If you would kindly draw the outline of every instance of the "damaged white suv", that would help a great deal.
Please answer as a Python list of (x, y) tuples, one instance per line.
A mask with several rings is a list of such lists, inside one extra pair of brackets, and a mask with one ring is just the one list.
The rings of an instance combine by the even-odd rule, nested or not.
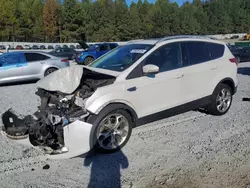
[(142, 40), (132, 41), (114, 49), (87, 66), (75, 65), (57, 71), (37, 82), (38, 89), (37, 94), (41, 99), (41, 104), (35, 114), (23, 118), (9, 110), (2, 115), (5, 131), (8, 137), (15, 139), (19, 138), (28, 139), (32, 145), (50, 149), (50, 154), (65, 154), (71, 157), (82, 154), (94, 148), (102, 152), (113, 152), (122, 148), (128, 142), (133, 127), (191, 110), (203, 108), (212, 115), (223, 115), (228, 111), (237, 88), (237, 62), (226, 45), (222, 42), (205, 37), (195, 36), (173, 36), (160, 39)]

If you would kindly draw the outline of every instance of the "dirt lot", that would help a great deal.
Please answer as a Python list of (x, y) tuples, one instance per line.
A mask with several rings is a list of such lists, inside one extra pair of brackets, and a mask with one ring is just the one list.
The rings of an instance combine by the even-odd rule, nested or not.
[[(250, 186), (250, 102), (243, 102), (242, 97), (250, 97), (250, 63), (242, 63), (239, 67), (239, 78), (240, 84), (237, 93), (234, 98), (233, 104), (229, 112), (225, 115), (220, 117), (216, 117), (197, 112), (190, 112), (139, 127), (133, 130), (131, 139), (121, 152), (108, 155), (98, 155), (85, 158), (81, 157), (65, 160), (50, 160), (46, 159), (42, 152), (37, 150), (28, 148), (18, 145), (7, 139), (0, 132), (0, 176), (1, 188), (9, 187), (14, 188), (31, 188), (84, 187), (125, 187), (141, 188), (148, 187), (180, 188), (185, 187), (196, 188), (200, 187), (231, 188), (246, 188)], [(34, 94), (35, 88), (33, 84), (2, 87), (0, 89), (0, 114), (12, 106), (18, 112), (25, 114), (31, 113), (36, 110), (39, 100)]]

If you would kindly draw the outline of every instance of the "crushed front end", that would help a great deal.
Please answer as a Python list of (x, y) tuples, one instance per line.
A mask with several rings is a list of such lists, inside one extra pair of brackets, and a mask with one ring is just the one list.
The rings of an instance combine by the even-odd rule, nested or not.
[[(84, 142), (88, 142), (91, 130), (91, 125), (86, 122), (90, 114), (85, 107), (85, 102), (95, 91), (99, 87), (111, 84), (114, 82), (114, 77), (94, 72), (89, 70), (85, 70), (83, 75), (74, 91), (69, 94), (58, 91), (51, 91), (38, 87), (36, 94), (40, 97), (41, 104), (38, 106), (38, 110), (33, 114), (25, 117), (16, 113), (11, 108), (2, 114), (2, 121), (4, 125), (3, 130), (6, 134), (8, 138), (16, 140), (23, 139), (29, 139), (29, 142), (34, 146), (38, 146), (44, 148), (47, 153), (51, 155), (54, 154), (58, 154), (67, 153), (70, 149), (74, 154), (71, 155), (81, 154), (86, 148), (91, 150), (90, 146), (84, 147)], [(65, 84), (71, 84), (69, 83), (64, 83)]]

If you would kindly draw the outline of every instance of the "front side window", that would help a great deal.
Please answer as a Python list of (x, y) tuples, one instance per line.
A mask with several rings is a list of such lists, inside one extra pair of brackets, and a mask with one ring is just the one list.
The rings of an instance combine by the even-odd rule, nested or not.
[(20, 55), (18, 54), (9, 54), (7, 55), (2, 55), (0, 58), (0, 64), (3, 66), (16, 64), (20, 63)]
[(127, 44), (129, 45), (125, 45), (118, 47), (107, 53), (100, 58), (96, 60), (91, 64), (88, 66), (99, 68), (111, 70), (122, 72), (123, 71), (129, 67), (134, 63), (141, 57), (149, 50), (153, 47), (153, 45), (145, 44)]
[(159, 67), (159, 72), (163, 72), (173, 70), (181, 67), (182, 63), (181, 57), (182, 59), (181, 51), (181, 47), (179, 43), (169, 43), (171, 44), (167, 44), (161, 47), (156, 50), (145, 59), (143, 65), (153, 64)]

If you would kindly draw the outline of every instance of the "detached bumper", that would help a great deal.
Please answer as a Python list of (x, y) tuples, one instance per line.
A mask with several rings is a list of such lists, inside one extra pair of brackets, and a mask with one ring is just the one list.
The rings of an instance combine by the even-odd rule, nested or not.
[(88, 123), (78, 120), (74, 122), (70, 124), (69, 124), (63, 128), (64, 130), (64, 135), (65, 147), (66, 147), (70, 150), (66, 153), (65, 153), (54, 155), (50, 155), (47, 157), (54, 159), (65, 159), (75, 157), (86, 153), (90, 150), (92, 149), (91, 143), (90, 142), (92, 134), (91, 135), (93, 125)]
[[(91, 143), (92, 137), (92, 131), (93, 125), (79, 120), (73, 122), (64, 126), (63, 125), (63, 130), (64, 146), (68, 151), (63, 153), (53, 154), (47, 154), (47, 157), (53, 159), (66, 159), (78, 156), (86, 153), (92, 149)], [(20, 118), (11, 111), (8, 111), (4, 114), (2, 119), (6, 128), (8, 128), (3, 132), (6, 132), (6, 136), (12, 140), (16, 143), (30, 147), (34, 147), (34, 148), (38, 147), (43, 148), (47, 146), (35, 146), (31, 143), (29, 133), (28, 134), (30, 127), (26, 125), (32, 122), (29, 117), (24, 119)], [(10, 135), (18, 135), (18, 137), (12, 136)]]

